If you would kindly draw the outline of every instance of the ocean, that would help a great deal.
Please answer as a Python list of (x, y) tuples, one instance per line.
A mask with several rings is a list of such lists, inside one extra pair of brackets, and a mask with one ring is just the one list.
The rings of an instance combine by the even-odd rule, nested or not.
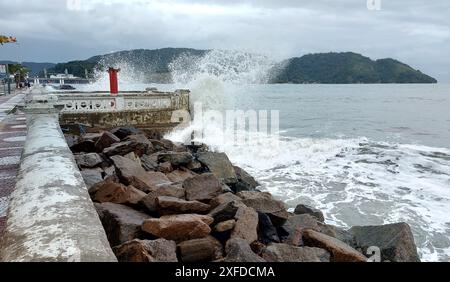
[[(203, 102), (206, 107), (222, 111), (234, 109), (247, 110), (279, 110), (279, 135), (268, 135), (263, 138), (253, 133), (255, 138), (259, 138), (257, 144), (235, 144), (226, 140), (231, 140), (218, 125), (199, 141), (205, 142), (215, 150), (226, 152), (233, 163), (246, 169), (262, 184), (261, 189), (270, 192), (292, 209), (299, 203), (311, 205), (323, 211), (327, 223), (346, 228), (357, 225), (375, 225), (399, 222), (406, 222), (410, 224), (422, 261), (450, 261), (450, 84), (369, 84), (339, 85), (239, 84), (227, 83), (207, 78), (188, 85), (156, 84), (126, 84), (121, 86), (123, 90), (142, 90), (146, 87), (156, 87), (162, 90), (172, 90), (185, 86), (192, 90), (191, 102)], [(181, 142), (179, 131), (167, 137)], [(278, 141), (277, 146), (272, 142), (275, 137)]]

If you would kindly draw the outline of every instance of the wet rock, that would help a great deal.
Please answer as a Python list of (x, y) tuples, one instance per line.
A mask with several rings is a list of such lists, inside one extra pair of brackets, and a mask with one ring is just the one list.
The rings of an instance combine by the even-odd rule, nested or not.
[(166, 174), (172, 172), (173, 170), (173, 168), (170, 162), (163, 162), (165, 163), (160, 163), (158, 166), (157, 171), (159, 171)]
[(195, 239), (181, 242), (178, 246), (179, 251), (182, 262), (186, 263), (197, 262), (205, 262), (220, 259), (223, 257), (223, 246), (218, 240), (211, 236), (207, 236), (206, 238)]
[(79, 153), (84, 152), (84, 153), (95, 152), (95, 142), (91, 140), (87, 140), (83, 141), (77, 142), (75, 144), (70, 147), (70, 150), (75, 153)]
[(186, 179), (183, 183), (183, 187), (186, 191), (186, 200), (196, 200), (201, 201), (210, 200), (215, 197), (221, 194), (222, 189), (219, 181), (214, 175), (210, 173), (203, 174), (199, 175)]
[(120, 138), (119, 138), (113, 134), (107, 131), (105, 131), (97, 141), (96, 140), (95, 147), (97, 152), (101, 152), (106, 148), (107, 148), (116, 143), (118, 143), (120, 142)]
[(85, 169), (81, 170), (81, 174), (86, 185), (88, 189), (100, 182), (104, 180), (103, 179), (102, 174), (103, 170), (98, 168), (96, 169)]
[(113, 134), (122, 140), (128, 136), (142, 133), (136, 128), (131, 126), (127, 126), (125, 127), (121, 127), (111, 130), (112, 135)]
[(265, 260), (254, 253), (251, 248), (249, 244), (246, 240), (239, 238), (233, 238), (228, 240), (226, 244), (225, 250), (227, 255), (223, 261), (226, 262), (265, 262)]
[(192, 171), (197, 172), (202, 172), (203, 170), (201, 163), (195, 160), (193, 160), (184, 166), (186, 167), (186, 168)]
[(96, 132), (94, 133), (87, 133), (82, 135), (80, 139), (82, 141), (91, 141), (96, 142), (102, 135), (102, 133), (101, 132), (97, 133)]
[(88, 153), (84, 154), (75, 154), (74, 156), (75, 160), (79, 167), (88, 168), (92, 168), (96, 166), (97, 166), (103, 162), (103, 159), (96, 153)]
[(237, 182), (237, 177), (234, 169), (230, 161), (225, 153), (207, 152), (198, 152), (196, 155), (198, 161), (208, 168), (210, 172), (214, 174), (219, 180), (227, 184), (233, 184)]
[(419, 262), (420, 260), (411, 230), (407, 223), (396, 223), (394, 224), (390, 224), (378, 226), (354, 226), (348, 231), (355, 236), (357, 245), (361, 247), (365, 254), (367, 251), (368, 247), (373, 246), (380, 248), (382, 261), (401, 262)]
[(235, 216), (236, 222), (235, 226), (231, 234), (231, 238), (240, 238), (246, 240), (250, 244), (258, 239), (257, 229), (258, 225), (258, 214), (253, 208), (247, 207), (239, 207), (238, 211), (237, 211)]
[(256, 190), (254, 189), (257, 187), (261, 185), (249, 174), (243, 169), (237, 166), (233, 166), (235, 172), (237, 177), (237, 181), (234, 185), (234, 188), (235, 192), (248, 191)]
[(187, 169), (179, 169), (175, 170), (166, 175), (170, 181), (171, 180), (173, 182), (177, 182), (181, 183), (185, 180), (189, 178), (191, 178), (197, 175), (193, 172)]
[(151, 154), (154, 150), (153, 145), (147, 138), (144, 134), (133, 134), (135, 135), (130, 135), (125, 138), (124, 141), (133, 141), (134, 143), (141, 144), (144, 149), (144, 154)]
[(158, 186), (171, 183), (169, 179), (162, 173), (158, 172), (148, 172), (144, 169), (137, 163), (127, 158), (120, 156), (113, 156), (110, 157), (118, 171), (119, 176), (127, 185), (131, 185), (145, 192), (156, 190)]
[(113, 203), (94, 203), (111, 246), (115, 246), (137, 238), (142, 238), (143, 234), (141, 228), (143, 222), (150, 217), (127, 206)]
[(93, 201), (99, 202), (101, 203), (106, 202), (110, 202), (120, 204), (127, 204), (136, 205), (146, 194), (140, 190), (137, 189), (132, 186), (126, 186), (120, 183), (117, 183), (109, 180), (105, 180), (95, 185), (89, 189), (89, 192)]
[(323, 213), (319, 210), (304, 204), (301, 204), (297, 205), (294, 211), (294, 214), (309, 214), (317, 218), (319, 221), (324, 222), (324, 218)]
[(237, 203), (233, 201), (229, 202), (226, 202), (212, 209), (208, 215), (214, 218), (214, 224), (216, 224), (220, 222), (232, 219), (234, 219), (239, 208), (239, 205), (235, 204)]
[(266, 244), (273, 242), (279, 243), (280, 241), (277, 231), (275, 227), (272, 223), (269, 216), (263, 213), (258, 212), (258, 229), (257, 227), (258, 235), (258, 239), (261, 243)]
[(262, 257), (268, 262), (330, 262), (330, 256), (329, 252), (325, 250), (320, 248), (310, 247), (297, 247), (286, 244), (278, 243), (273, 243), (268, 246), (262, 253)]
[(146, 148), (145, 144), (140, 143), (133, 141), (125, 141), (117, 143), (116, 143), (108, 147), (103, 150), (103, 154), (107, 156), (111, 156), (118, 155), (122, 156), (132, 152), (136, 153), (136, 155), (141, 156), (146, 152)]
[[(295, 246), (299, 246), (303, 245), (302, 234), (302, 229), (300, 228), (294, 228), (288, 235), (281, 240), (282, 242), (283, 243), (284, 243)], [(279, 231), (278, 234), (280, 233)]]
[(141, 161), (142, 166), (145, 170), (150, 171), (154, 171), (157, 169), (158, 165), (157, 161), (148, 155), (144, 154), (145, 155), (142, 155), (140, 159)]
[(368, 259), (359, 252), (353, 248), (349, 246), (343, 242), (335, 238), (322, 233), (320, 233), (311, 229), (303, 230), (303, 241), (306, 246), (316, 247), (324, 249), (328, 251), (331, 255), (330, 260), (333, 262), (364, 262)]
[(182, 166), (186, 165), (192, 161), (193, 157), (191, 153), (187, 152), (166, 152), (168, 153), (163, 153), (159, 154), (158, 159), (159, 162), (168, 162), (172, 164), (174, 166)]
[(205, 213), (211, 209), (209, 205), (202, 203), (198, 201), (188, 201), (174, 197), (162, 196), (156, 197), (156, 211), (161, 215), (179, 214), (186, 213)]
[(210, 233), (211, 229), (209, 226), (213, 221), (211, 217), (203, 215), (193, 214), (183, 214), (179, 215), (169, 215), (145, 220), (142, 226), (143, 230), (155, 236), (170, 240), (181, 241), (206, 237)]
[(134, 239), (113, 248), (113, 250), (119, 262), (177, 262), (176, 249), (176, 242), (163, 239), (151, 240), (144, 240)]
[(228, 193), (221, 194), (218, 196), (212, 199), (210, 202), (211, 207), (213, 207), (213, 208), (225, 203), (233, 201), (237, 203), (241, 203), (242, 205), (242, 199), (239, 197), (232, 193), (228, 192)]
[(278, 227), (284, 224), (290, 215), (285, 208), (284, 203), (273, 198), (271, 194), (267, 192), (247, 191), (243, 191), (235, 194), (240, 197), (245, 205), (254, 208), (256, 211), (267, 214), (270, 218), (274, 226)]
[(231, 220), (225, 220), (227, 221), (220, 222), (214, 226), (214, 231), (219, 232), (224, 232), (232, 230), (234, 228), (236, 221), (233, 219), (229, 219)]
[(321, 227), (323, 233), (338, 239), (342, 241), (348, 245), (354, 248), (359, 248), (359, 247), (356, 242), (355, 236), (353, 234), (346, 230), (342, 228), (336, 226), (325, 224)]

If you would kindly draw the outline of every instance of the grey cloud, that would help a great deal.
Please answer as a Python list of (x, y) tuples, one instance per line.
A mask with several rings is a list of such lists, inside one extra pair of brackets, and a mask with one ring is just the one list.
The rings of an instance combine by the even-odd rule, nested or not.
[(0, 47), (0, 59), (11, 59), (41, 61), (61, 61), (86, 58), (97, 54), (124, 49), (174, 47), (240, 49), (269, 54), (278, 59), (314, 52), (343, 51), (355, 51), (374, 58), (393, 57), (436, 77), (441, 81), (450, 81), (450, 58), (448, 54), (450, 47), (450, 3), (444, 0), (438, 1), (401, 0), (393, 1), (381, 0), (382, 11), (369, 11), (366, 7), (366, 0), (329, 1), (312, 1), (227, 0), (221, 1), (179, 0), (160, 1), (154, 0), (130, 1), (110, 0), (110, 6), (96, 1), (80, 0), (83, 8), (90, 2), (89, 8), (78, 11), (68, 10), (65, 0), (35, 1), (16, 0), (0, 3), (1, 16), (0, 21), (1, 33), (18, 36), (20, 44)]

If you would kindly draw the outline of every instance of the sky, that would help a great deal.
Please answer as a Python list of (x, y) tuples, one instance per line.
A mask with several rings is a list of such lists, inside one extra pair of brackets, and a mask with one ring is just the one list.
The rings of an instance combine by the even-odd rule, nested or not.
[(0, 60), (44, 62), (65, 62), (71, 60), (86, 59), (94, 55), (129, 49), (152, 49), (168, 47), (186, 47), (202, 49), (222, 49), (241, 50), (265, 54), (278, 60), (310, 53), (350, 51), (360, 53), (373, 59), (389, 57), (399, 60), (434, 77), (441, 82), (450, 82), (450, 0), (343, 0), (339, 1), (331, 0), (221, 0), (107, 0), (16, 0), (0, 2), (0, 34), (16, 36), (19, 43), (0, 46)]

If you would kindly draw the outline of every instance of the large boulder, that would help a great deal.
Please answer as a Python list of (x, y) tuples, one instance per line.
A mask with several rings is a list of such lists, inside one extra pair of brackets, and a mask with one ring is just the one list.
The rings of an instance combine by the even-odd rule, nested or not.
[(156, 201), (157, 197), (162, 196), (174, 197), (180, 199), (185, 199), (185, 190), (180, 186), (182, 185), (172, 184), (165, 184), (167, 185), (162, 185), (151, 191), (142, 199), (140, 203), (147, 211), (152, 212), (156, 212), (157, 210), (157, 203)]
[(223, 246), (218, 240), (211, 236), (206, 236), (208, 237), (198, 239), (194, 239), (182, 242), (178, 244), (178, 248), (182, 262), (186, 263), (197, 262), (205, 262), (220, 259), (223, 257)]
[(131, 160), (127, 158), (120, 156), (114, 156), (110, 157), (113, 162), (119, 173), (119, 177), (128, 185), (131, 185), (145, 192), (156, 190), (160, 186), (166, 184), (170, 184), (171, 182), (163, 173), (157, 172), (148, 172), (143, 169), (138, 163)]
[(186, 165), (192, 161), (193, 157), (191, 153), (187, 152), (166, 152), (168, 153), (163, 153), (159, 154), (158, 159), (159, 162), (169, 162), (174, 166), (182, 166)]
[(144, 221), (142, 228), (144, 231), (149, 233), (154, 236), (176, 241), (182, 241), (206, 237), (211, 231), (209, 225), (213, 222), (213, 218), (204, 215), (192, 214), (183, 214), (179, 215), (169, 215), (158, 218), (152, 218)]
[(328, 251), (331, 255), (330, 260), (334, 262), (364, 262), (368, 259), (362, 254), (353, 248), (341, 241), (335, 238), (322, 233), (320, 233), (311, 229), (303, 230), (303, 241), (306, 246), (316, 247), (324, 249)]
[(121, 127), (113, 129), (111, 131), (114, 135), (121, 139), (121, 140), (127, 138), (125, 137), (132, 135), (139, 134), (141, 133), (140, 130), (132, 126), (124, 126), (126, 127)]
[(307, 205), (303, 204), (298, 204), (300, 205), (297, 205), (294, 211), (294, 214), (309, 214), (317, 218), (319, 221), (324, 222), (324, 217), (323, 213), (319, 210)]
[(253, 252), (249, 244), (246, 240), (239, 238), (232, 238), (227, 241), (225, 248), (226, 256), (223, 261), (226, 262), (265, 262), (265, 260)]
[(243, 191), (236, 194), (242, 199), (242, 200), (245, 205), (254, 208), (256, 211), (267, 214), (271, 219), (272, 223), (277, 227), (283, 225), (289, 217), (290, 215), (287, 211), (284, 203), (278, 200), (274, 199), (272, 195), (267, 192), (247, 191)]
[(259, 186), (261, 185), (248, 173), (243, 169), (237, 166), (234, 166), (234, 170), (236, 174), (237, 178), (237, 182), (234, 184), (234, 188), (235, 192), (248, 191), (256, 190), (254, 189)]
[(211, 210), (208, 215), (214, 218), (214, 224), (216, 224), (220, 222), (232, 219), (234, 219), (237, 211), (238, 211), (239, 207), (239, 206), (236, 202), (232, 201), (230, 201), (220, 205)]
[(97, 152), (101, 152), (106, 148), (107, 148), (116, 143), (118, 143), (120, 142), (120, 138), (119, 138), (113, 134), (107, 131), (106, 130), (96, 142), (95, 144), (95, 148)]
[(243, 239), (250, 244), (258, 239), (257, 229), (258, 225), (258, 214), (253, 208), (241, 206), (238, 210), (235, 215), (236, 223), (233, 230), (231, 234), (231, 238), (239, 238)]
[(201, 162), (203, 165), (207, 167), (209, 171), (215, 175), (219, 180), (227, 184), (233, 184), (237, 182), (237, 176), (233, 167), (230, 161), (225, 153), (207, 152), (198, 152), (196, 155), (197, 160)]
[(84, 181), (88, 189), (100, 182), (104, 180), (103, 179), (102, 174), (103, 170), (99, 168), (95, 168), (97, 169), (84, 169), (80, 171)]
[(229, 219), (231, 220), (225, 220), (227, 221), (220, 222), (214, 226), (214, 231), (218, 232), (222, 232), (231, 231), (234, 227), (236, 223), (237, 222), (233, 219)]
[(70, 150), (74, 153), (78, 153), (83, 152), (85, 153), (94, 152), (96, 151), (95, 146), (95, 142), (91, 140), (86, 140), (82, 141), (79, 141), (74, 143), (70, 148)]
[(209, 204), (213, 207), (213, 208), (225, 203), (233, 201), (237, 203), (241, 203), (242, 205), (242, 199), (234, 194), (230, 192), (226, 192), (228, 193), (221, 194), (212, 199)]
[(259, 241), (264, 244), (268, 244), (272, 242), (280, 243), (280, 239), (278, 235), (277, 230), (273, 225), (271, 220), (269, 216), (263, 213), (258, 212), (258, 229), (257, 227), (258, 235), (258, 241)]
[(145, 154), (140, 157), (141, 163), (144, 169), (148, 171), (155, 171), (158, 167), (157, 158), (154, 158), (148, 155)]
[(286, 244), (278, 243), (273, 243), (268, 246), (264, 249), (262, 253), (262, 257), (268, 262), (330, 262), (330, 256), (329, 252), (325, 250), (320, 248), (310, 247), (297, 247)]
[(103, 159), (96, 153), (87, 153), (85, 154), (75, 154), (74, 156), (75, 160), (79, 167), (86, 168), (92, 168), (97, 166), (103, 162)]
[(124, 141), (122, 142), (116, 143), (106, 148), (102, 151), (104, 155), (109, 156), (120, 155), (122, 156), (127, 154), (133, 151), (136, 155), (141, 156), (146, 153), (147, 148), (147, 144), (141, 143), (134, 141)]
[(111, 179), (106, 179), (90, 188), (89, 192), (93, 201), (100, 202), (110, 202), (120, 204), (129, 204), (134, 205), (138, 204), (141, 199), (147, 195), (140, 190), (135, 188), (132, 186), (126, 186), (120, 183), (115, 182), (110, 180)]
[(393, 224), (389, 224), (378, 226), (354, 226), (348, 231), (355, 236), (357, 246), (362, 247), (362, 249), (365, 254), (369, 247), (374, 246), (380, 248), (382, 261), (401, 262), (419, 262), (420, 260), (411, 230), (407, 223), (395, 223)]
[(187, 169), (178, 169), (166, 174), (167, 178), (173, 182), (177, 182), (181, 183), (185, 180), (189, 178), (191, 178), (197, 175), (197, 174)]
[(144, 149), (144, 154), (151, 154), (154, 150), (152, 143), (150, 142), (144, 134), (133, 134), (135, 135), (130, 135), (125, 138), (124, 141), (133, 141), (134, 143), (141, 144)]
[(209, 211), (210, 207), (209, 205), (198, 201), (188, 201), (174, 197), (164, 196), (160, 196), (156, 198), (156, 211), (161, 215), (179, 214), (186, 213), (197, 213), (201, 214)]
[(218, 179), (214, 175), (210, 173), (203, 174), (199, 175), (186, 179), (183, 183), (183, 187), (186, 191), (186, 200), (192, 200), (205, 201), (210, 200), (215, 197), (222, 193), (222, 187)]
[(141, 229), (142, 223), (151, 216), (137, 211), (127, 206), (113, 203), (94, 203), (111, 246), (115, 246), (137, 238), (143, 238), (144, 235)]
[(143, 240), (135, 239), (124, 243), (113, 248), (113, 250), (119, 262), (177, 262), (176, 249), (176, 242), (167, 240), (160, 238), (162, 239), (150, 240)]

